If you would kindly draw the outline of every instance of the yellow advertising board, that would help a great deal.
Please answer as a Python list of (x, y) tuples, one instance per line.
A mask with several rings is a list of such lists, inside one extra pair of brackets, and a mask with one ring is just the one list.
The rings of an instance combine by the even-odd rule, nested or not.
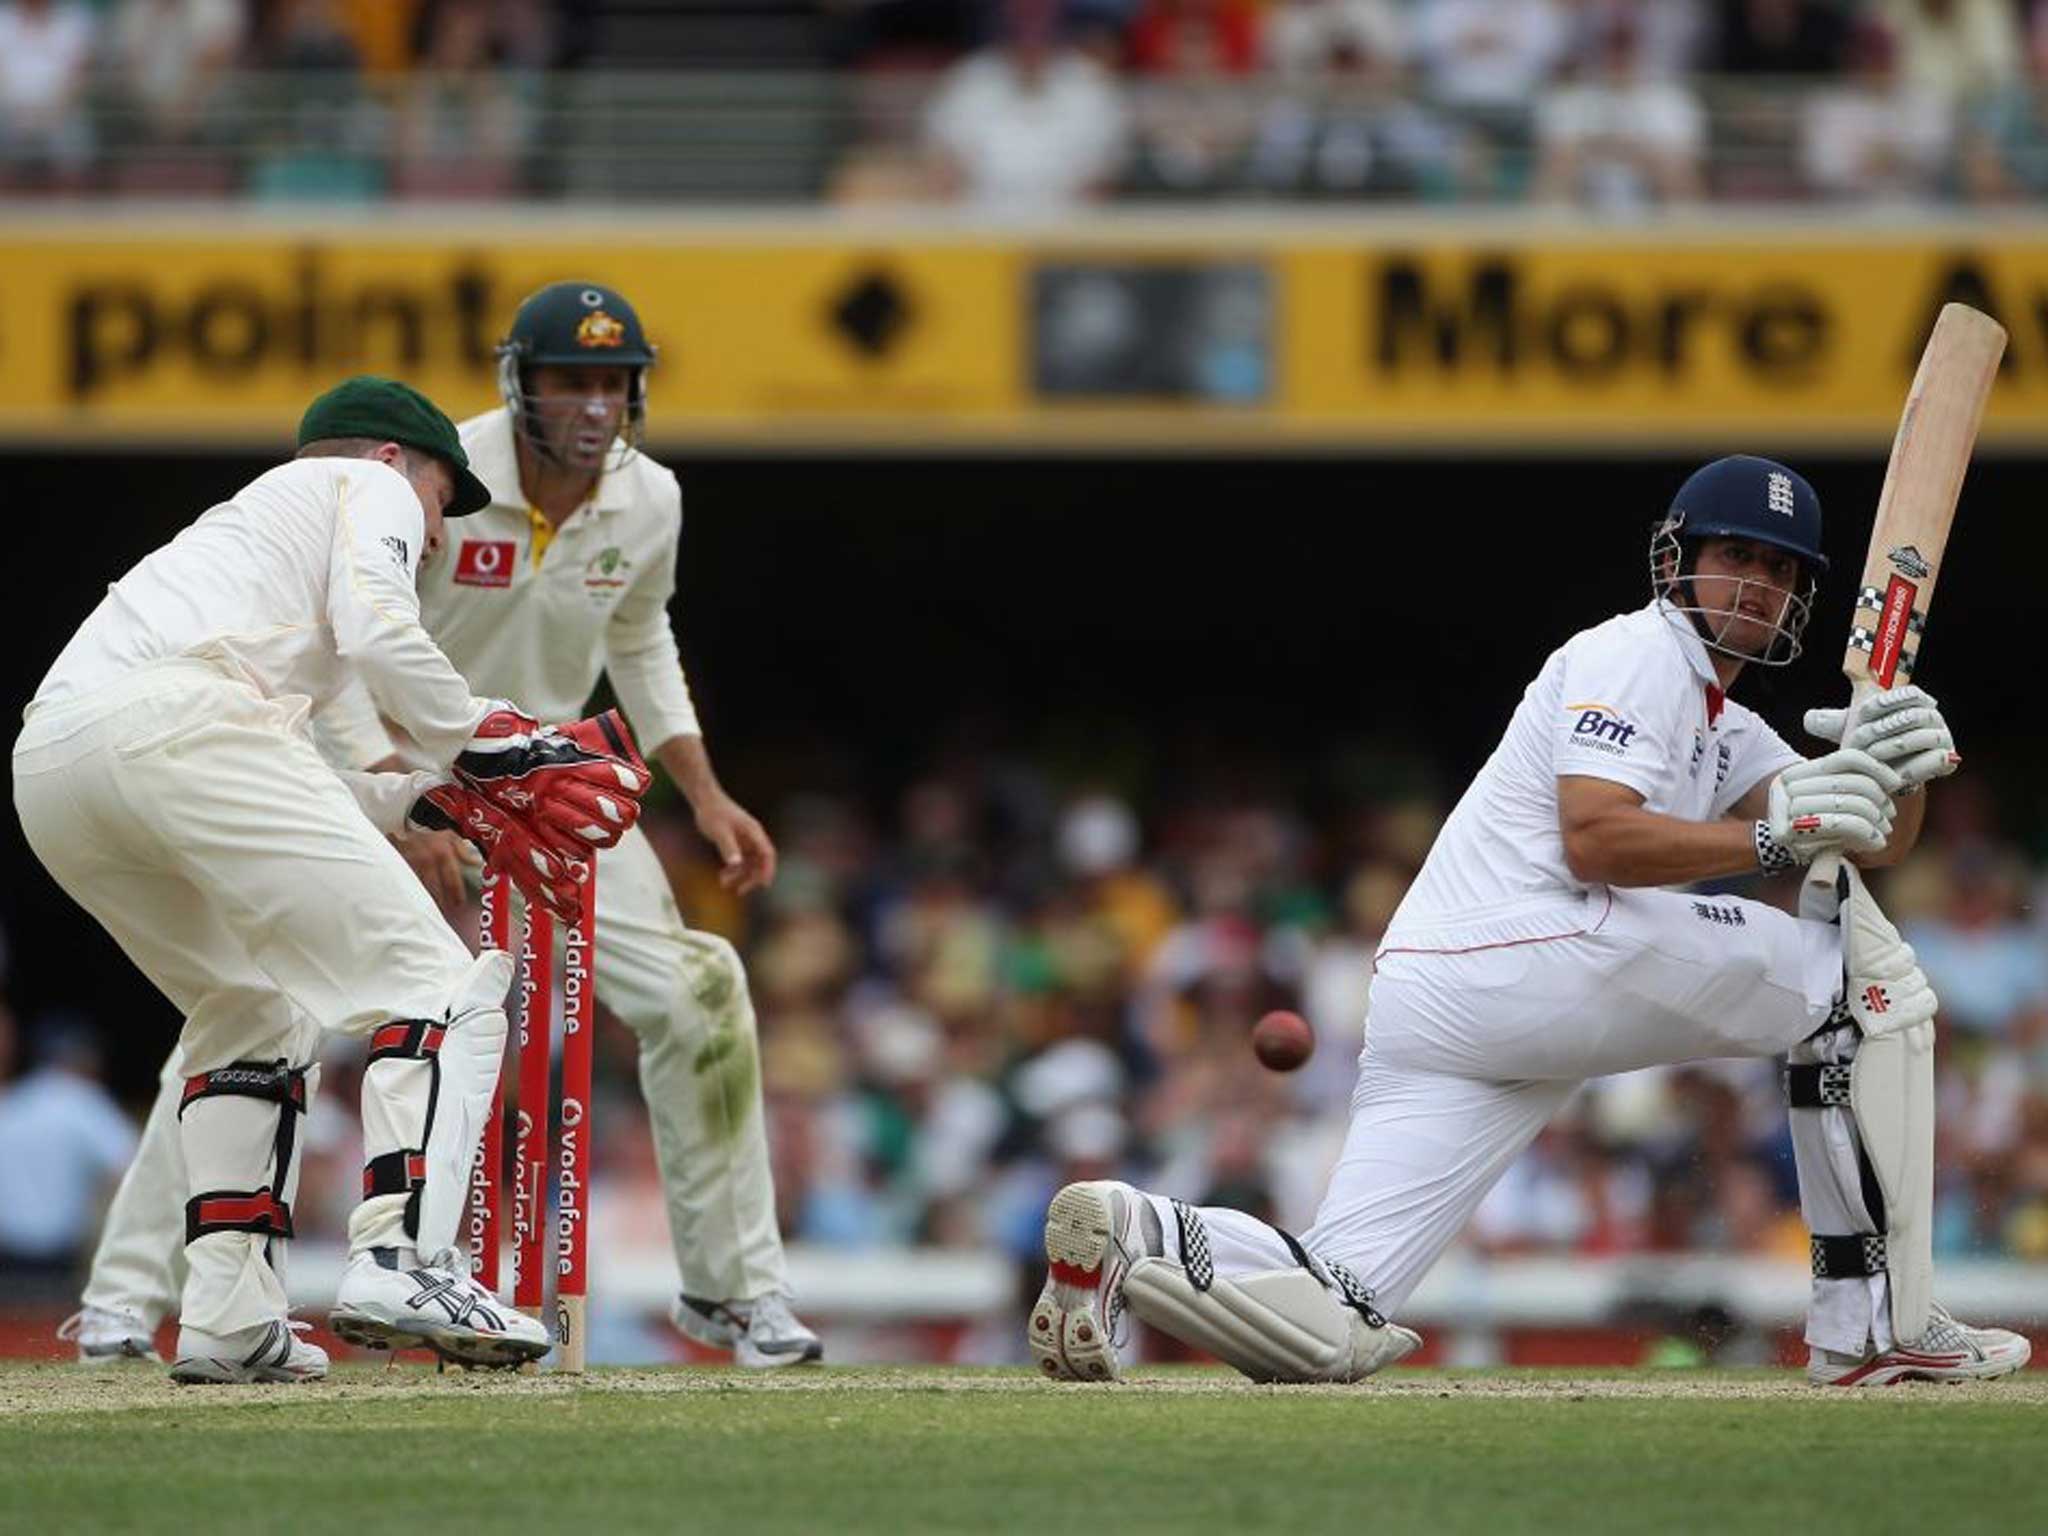
[(793, 448), (1425, 449), (1818, 444), (1881, 448), (1894, 426), (1920, 339), (1943, 300), (1956, 297), (1999, 313), (2014, 338), (1985, 432), (1988, 445), (2048, 449), (2048, 223), (1827, 230), (1791, 224), (1677, 225), (1596, 236), (1543, 222), (1115, 220), (1005, 232), (823, 220), (572, 222), (533, 216), (436, 228), (407, 224), (28, 221), (0, 227), (0, 442), (194, 442), (253, 447), (285, 440), (306, 398), (351, 371), (395, 372), (463, 415), (495, 401), (493, 347), (520, 295), (556, 277), (594, 276), (634, 297), (663, 355), (652, 389), (652, 431), (662, 443)]

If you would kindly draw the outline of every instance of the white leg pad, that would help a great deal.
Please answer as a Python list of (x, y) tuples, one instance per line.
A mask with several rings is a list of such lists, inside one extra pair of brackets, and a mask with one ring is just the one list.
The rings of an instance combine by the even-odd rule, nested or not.
[(478, 956), (448, 1010), (448, 1030), (441, 1049), (439, 1094), (425, 1148), (426, 1166), (415, 1244), (424, 1264), (466, 1272), (467, 1258), (454, 1252), (469, 1195), (471, 1171), (498, 1084), (509, 1026), (503, 1004), (512, 982), (515, 963), (509, 952), (488, 950)]
[(467, 1257), (454, 1258), (473, 1162), (498, 1081), (508, 1031), (504, 1003), (516, 963), (508, 952), (491, 950), (476, 957), (455, 990), (443, 1022), (402, 1021), (373, 1033), (371, 1056), (363, 1077), (362, 1111), (371, 1193), (351, 1220), (351, 1249), (410, 1244), (425, 1265), (466, 1271)]
[(1885, 1199), (1885, 1254), (1894, 1337), (1904, 1345), (1923, 1338), (1931, 1318), (1933, 1280), (1932, 1229), (1935, 1090), (1933, 1063), (1933, 1025), (1921, 1024), (1904, 1031), (1863, 1040), (1851, 1065), (1850, 1090), (1857, 1131)]
[(1217, 1275), (1207, 1290), (1196, 1290), (1181, 1264), (1150, 1256), (1136, 1261), (1124, 1283), (1125, 1301), (1134, 1314), (1177, 1339), (1215, 1355), (1256, 1382), (1355, 1382), (1406, 1356), (1422, 1342), (1412, 1331), (1392, 1324), (1373, 1328), (1356, 1310), (1339, 1302), (1312, 1274), (1300, 1267), (1233, 1277)]
[(1934, 1023), (1938, 1002), (1911, 949), (1868, 892), (1853, 864), (1840, 863), (1834, 886), (1844, 938), (1845, 1008), (1862, 1036), (1850, 1068), (1850, 1100), (1859, 1139), (1884, 1198), (1884, 1246), (1894, 1338), (1903, 1345), (1920, 1340), (1930, 1325), (1933, 1281)]

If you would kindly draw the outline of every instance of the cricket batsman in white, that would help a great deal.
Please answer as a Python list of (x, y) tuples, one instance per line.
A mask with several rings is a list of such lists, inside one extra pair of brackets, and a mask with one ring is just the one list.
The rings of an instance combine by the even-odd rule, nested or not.
[[(1920, 832), (1926, 784), (1960, 763), (1935, 700), (1911, 685), (1877, 694), (1858, 711), (1813, 710), (1805, 727), (1838, 749), (1808, 762), (1727, 692), (1746, 665), (1781, 665), (1797, 655), (1824, 560), (1819, 502), (1804, 478), (1768, 460), (1739, 455), (1706, 465), (1687, 480), (1652, 535), (1650, 605), (1580, 632), (1551, 655), (1525, 693), (1500, 744), (1452, 813), (1381, 943), (1346, 1141), (1313, 1225), (1298, 1238), (1233, 1209), (1199, 1208), (1111, 1181), (1069, 1185), (1053, 1198), (1045, 1228), (1050, 1277), (1028, 1321), (1028, 1344), (1048, 1377), (1105, 1380), (1119, 1373), (1116, 1336), (1123, 1309), (1263, 1381), (1358, 1380), (1408, 1355), (1421, 1339), (1391, 1320), (1497, 1179), (1586, 1078), (1709, 1057), (1783, 1056), (1803, 1214), (1813, 1236), (1808, 1379), (1834, 1387), (2005, 1376), (2027, 1362), (2028, 1341), (2006, 1330), (1963, 1326), (1932, 1300), (1933, 992), (1854, 869), (1902, 858)], [(1848, 857), (1834, 881), (1805, 883), (1800, 917), (1752, 900), (1667, 889), (1718, 878), (1798, 869), (1825, 852)]]
[[(290, 1323), (283, 1274), (298, 1173), (299, 1122), (316, 1095), (318, 1031), (332, 1029), (370, 1040), (362, 1088), (366, 1171), (331, 1323), (344, 1338), (384, 1348), (423, 1345), (460, 1364), (511, 1365), (547, 1352), (547, 1331), (474, 1286), (456, 1241), (468, 1176), (503, 1054), (511, 957), (470, 954), (386, 836), (412, 825), (463, 829), (530, 898), (573, 913), (587, 861), (631, 826), (648, 779), (620, 725), (607, 720), (546, 729), (502, 701), (476, 696), (420, 625), (415, 567), (451, 518), (474, 515), (490, 501), (450, 421), (425, 397), (394, 381), (363, 377), (323, 394), (302, 417), (297, 458), (258, 477), (117, 580), (53, 665), (30, 704), (13, 753), (15, 803), (30, 846), (61, 886), (102, 924), (185, 1017), (157, 1141), (177, 1167), (146, 1219), (184, 1269), (173, 1380), (186, 1383), (308, 1380), (325, 1375), (327, 1357)], [(412, 773), (336, 773), (317, 754), (304, 727), (310, 709), (352, 677), (412, 735), (427, 766)]]
[[(717, 781), (668, 620), (679, 550), (682, 499), (675, 475), (643, 453), (647, 376), (657, 357), (632, 306), (613, 288), (584, 281), (550, 284), (520, 305), (499, 354), (502, 407), (461, 424), (462, 442), (489, 500), (419, 572), (423, 624), (471, 686), (533, 703), (546, 715), (578, 713), (605, 675), (638, 735), (683, 791), (700, 830), (719, 852), (725, 886), (744, 894), (772, 880), (777, 856), (767, 832)], [(761, 1103), (755, 1018), (740, 958), (723, 938), (687, 928), (653, 847), (636, 828), (604, 852), (597, 890), (597, 996), (640, 1037), (640, 1079), (649, 1107), (682, 1289), (670, 1315), (684, 1334), (758, 1369), (820, 1359), (822, 1343), (791, 1311)], [(112, 1206), (74, 1330), (85, 1363), (143, 1354), (174, 1290), (176, 1244), (147, 1188), (182, 1187), (173, 1124), (175, 1062), (130, 1172)], [(342, 690), (317, 721), (329, 752), (354, 767), (420, 765), (423, 742), (368, 689)], [(451, 840), (411, 837), (401, 843), (421, 877), (448, 907), (460, 901), (464, 876)]]

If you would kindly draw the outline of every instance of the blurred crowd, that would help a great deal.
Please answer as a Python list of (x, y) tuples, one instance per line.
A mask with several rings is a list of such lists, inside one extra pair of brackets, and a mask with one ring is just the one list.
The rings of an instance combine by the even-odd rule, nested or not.
[[(1445, 804), (1431, 789), (1308, 798), (1251, 775), (1140, 804), (1106, 787), (1060, 784), (1026, 763), (975, 754), (908, 788), (884, 815), (840, 797), (799, 797), (770, 816), (784, 861), (773, 890), (741, 907), (722, 891), (706, 851), (673, 801), (653, 805), (646, 823), (695, 923), (732, 936), (746, 955), (759, 1017), (763, 1082), (783, 1229), (790, 1240), (846, 1252), (912, 1245), (1010, 1255), (1023, 1278), (1040, 1259), (1039, 1224), (1052, 1191), (1071, 1178), (1118, 1176), (1195, 1201), (1239, 1206), (1297, 1231), (1307, 1227), (1343, 1134), (1376, 942), (1431, 841)], [(2048, 1260), (2048, 930), (2042, 915), (2043, 870), (1996, 830), (1983, 788), (1966, 775), (1939, 787), (1922, 849), (1878, 886), (1940, 991), (1938, 1253)], [(1484, 1255), (1700, 1252), (1806, 1261), (1785, 1112), (1775, 1063), (1749, 1060), (1656, 1069), (1591, 1084), (1486, 1199), (1464, 1242)], [(134, 1134), (98, 1082), (106, 1051), (136, 1046), (72, 1015), (30, 1020), (20, 1035), (0, 1016), (0, 1131), (0, 1291), (69, 1283)], [(599, 1030), (595, 1206), (603, 1233), (659, 1251), (667, 1242), (650, 1134), (634, 1077), (634, 1038), (613, 1023)], [(338, 1240), (355, 1197), (361, 1149), (353, 1109), (361, 1048), (332, 1041), (296, 1215), (301, 1236)], [(1303, 1070), (1282, 1077), (1256, 1064), (1249, 1026), (1273, 1007), (1297, 1008), (1315, 1024), (1318, 1048)], [(123, 1077), (146, 1086), (154, 1059)]]
[[(2048, 0), (765, 0), (756, 4), (631, 0), (0, 0), (0, 190), (309, 199), (614, 195), (625, 185), (683, 196), (690, 178), (610, 178), (559, 158), (563, 145), (595, 131), (595, 156), (719, 156), (763, 168), (754, 187), (727, 167), (712, 184), (728, 199), (807, 191), (846, 202), (960, 200), (985, 209), (1048, 211), (1106, 198), (1282, 198), (1566, 204), (1620, 214), (1699, 200), (2026, 204), (2048, 190)], [(631, 94), (632, 123), (605, 94), (563, 90), (584, 74), (619, 71), (673, 70), (673, 86)], [(818, 77), (819, 89), (792, 94), (763, 84), (764, 72)], [(810, 161), (794, 178), (766, 168), (778, 154)], [(682, 109), (710, 80), (720, 111)]]

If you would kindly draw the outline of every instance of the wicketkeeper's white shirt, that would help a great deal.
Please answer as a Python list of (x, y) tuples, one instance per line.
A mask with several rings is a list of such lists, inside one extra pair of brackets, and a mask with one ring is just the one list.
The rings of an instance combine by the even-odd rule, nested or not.
[(1580, 632), (1552, 653), (1518, 705), (1503, 739), (1447, 820), (1388, 931), (1386, 946), (1444, 947), (1531, 939), (1556, 930), (1556, 912), (1582, 903), (1588, 891), (1567, 866), (1559, 820), (1557, 780), (1566, 775), (1608, 779), (1637, 791), (1650, 812), (1690, 821), (1718, 819), (1758, 783), (1802, 759), (1756, 713), (1722, 695), (1705, 646), (1681, 616), (1654, 603)]
[[(465, 421), (459, 429), (474, 471), (493, 493), (490, 507), (449, 525), (446, 545), (418, 574), (421, 613), (436, 642), (475, 688), (515, 700), (546, 723), (581, 717), (601, 675), (608, 678), (643, 750), (650, 753), (673, 736), (701, 734), (667, 610), (674, 591), (681, 523), (681, 494), (674, 473), (642, 453), (602, 479), (591, 501), (571, 514), (535, 556), (535, 524), (520, 482), (510, 414), (502, 408)], [(360, 691), (350, 691), (319, 718), (323, 749), (333, 761), (362, 766), (388, 755), (393, 746)]]
[(446, 767), (492, 705), (475, 694), (423, 628), (415, 578), (424, 542), (424, 512), (405, 477), (372, 459), (319, 458), (291, 461), (267, 472), (206, 513), (116, 581), (47, 673), (27, 711), (69, 703), (157, 662), (183, 658), (205, 661), (247, 681), (264, 699), (326, 701), (353, 675), (384, 715), (404, 725), (432, 766)]

